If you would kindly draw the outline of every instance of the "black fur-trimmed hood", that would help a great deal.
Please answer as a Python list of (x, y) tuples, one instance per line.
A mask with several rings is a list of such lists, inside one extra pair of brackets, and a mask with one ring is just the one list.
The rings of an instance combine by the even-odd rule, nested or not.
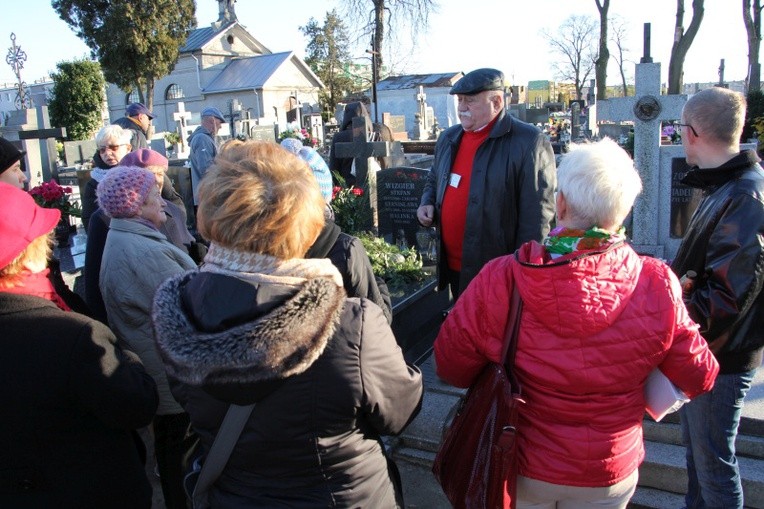
[[(188, 306), (184, 304), (183, 290), (196, 278), (206, 278), (208, 274), (192, 271), (169, 279), (159, 287), (154, 301), (153, 318), (156, 342), (168, 375), (184, 383), (197, 386), (208, 385), (245, 384), (278, 380), (304, 372), (321, 355), (333, 334), (345, 301), (345, 291), (328, 278), (320, 277), (308, 279), (280, 301), (263, 303), (264, 314), (253, 313), (251, 319), (239, 321), (224, 330), (200, 330), (195, 316), (189, 316)], [(223, 285), (226, 279), (241, 282), (231, 276), (223, 277)], [(277, 283), (266, 283), (263, 287), (281, 286)], [(222, 284), (219, 276), (217, 281), (212, 281), (211, 286)], [(253, 285), (252, 292), (257, 297), (257, 285)]]

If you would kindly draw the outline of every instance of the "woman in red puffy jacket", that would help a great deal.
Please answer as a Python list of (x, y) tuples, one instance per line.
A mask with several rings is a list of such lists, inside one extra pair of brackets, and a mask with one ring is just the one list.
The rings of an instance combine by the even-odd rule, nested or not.
[(446, 320), (434, 345), (438, 376), (455, 386), (468, 387), (489, 361), (500, 362), (510, 297), (516, 285), (524, 302), (515, 365), (527, 404), (521, 409), (519, 431), (520, 473), (517, 486), (518, 508), (593, 507), (625, 507), (637, 485), (638, 468), (644, 457), (642, 425), (645, 410), (644, 387), (648, 375), (657, 367), (690, 399), (711, 389), (719, 368), (717, 363), (684, 307), (679, 281), (667, 265), (656, 259), (639, 255), (627, 244), (622, 224), (642, 186), (630, 156), (608, 139), (575, 147), (564, 158), (558, 170), (557, 227), (540, 243), (534, 241), (524, 244), (516, 253), (490, 261), (470, 284)]

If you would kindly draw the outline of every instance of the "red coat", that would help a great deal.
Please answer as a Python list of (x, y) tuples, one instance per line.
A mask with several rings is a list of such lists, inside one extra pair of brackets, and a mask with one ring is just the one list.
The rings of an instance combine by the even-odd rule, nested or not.
[(434, 345), (438, 376), (455, 386), (468, 387), (488, 361), (499, 361), (507, 319), (508, 301), (516, 283), (524, 303), (516, 362), (516, 368), (527, 404), (520, 415), (520, 475), (556, 484), (590, 487), (610, 486), (622, 480), (636, 470), (643, 459), (642, 421), (645, 409), (643, 386), (650, 372), (657, 367), (690, 398), (712, 389), (719, 366), (683, 306), (679, 281), (667, 265), (655, 259), (638, 255), (626, 244), (566, 261), (550, 260), (541, 244), (529, 241), (513, 255), (497, 258), (486, 265), (463, 293), (441, 329)]

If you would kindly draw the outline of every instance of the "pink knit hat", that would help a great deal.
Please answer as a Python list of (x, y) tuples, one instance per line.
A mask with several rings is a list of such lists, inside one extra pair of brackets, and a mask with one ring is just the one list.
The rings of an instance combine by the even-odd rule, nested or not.
[(107, 215), (113, 218), (130, 218), (138, 215), (152, 188), (157, 186), (155, 176), (149, 170), (133, 166), (118, 166), (106, 172), (106, 175), (98, 185), (96, 191), (99, 205)]
[(146, 148), (142, 148), (126, 154), (120, 162), (120, 166), (130, 166), (144, 168), (159, 166), (167, 169), (169, 164), (168, 159), (156, 151)]

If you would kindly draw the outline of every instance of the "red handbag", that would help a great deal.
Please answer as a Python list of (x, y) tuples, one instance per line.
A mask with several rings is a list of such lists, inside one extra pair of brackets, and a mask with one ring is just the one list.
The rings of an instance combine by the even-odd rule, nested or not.
[(448, 499), (455, 509), (479, 509), (514, 508), (516, 504), (516, 481), (518, 469), (518, 454), (516, 441), (518, 409), (524, 402), (513, 368), (522, 303), (516, 288), (512, 295), (502, 355), (505, 364), (491, 363), (485, 367), (468, 391), (443, 439), (433, 464), (432, 470)]

